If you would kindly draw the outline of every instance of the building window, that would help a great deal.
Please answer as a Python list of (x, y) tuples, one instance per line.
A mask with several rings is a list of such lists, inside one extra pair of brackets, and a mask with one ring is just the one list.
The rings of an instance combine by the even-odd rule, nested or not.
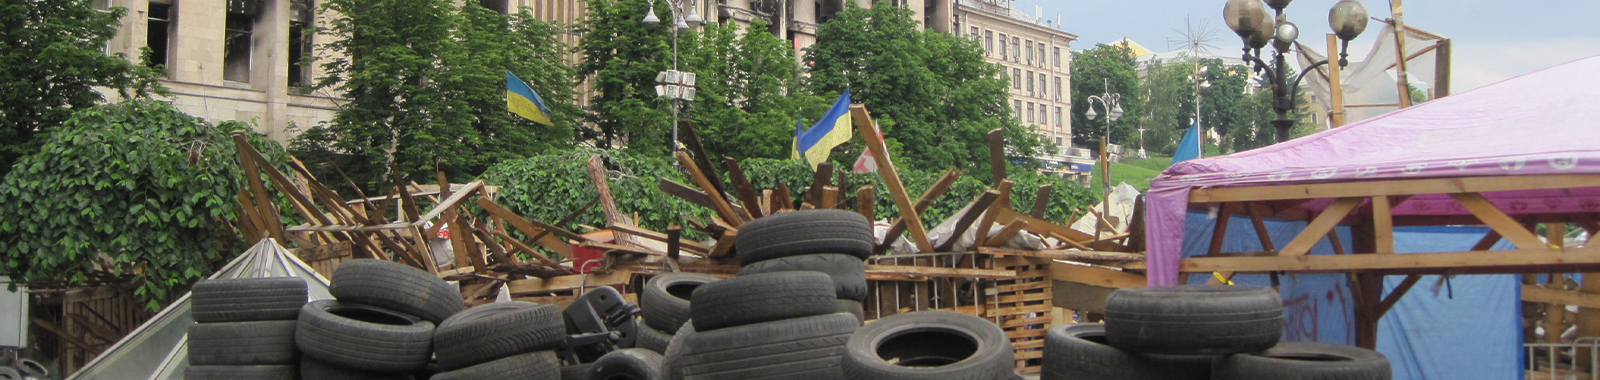
[(1061, 51), (1060, 47), (1054, 47), (1053, 50), (1053, 64), (1056, 68), (1061, 66)]
[(1023, 116), (1022, 111), (1022, 104), (1020, 100), (1014, 100), (1013, 103), (1014, 111), (1013, 115), (1020, 120)]
[(984, 31), (984, 47), (987, 55), (991, 55), (994, 53), (993, 44), (993, 31)]
[(1041, 42), (1037, 47), (1037, 53), (1038, 61), (1035, 63), (1040, 67), (1045, 67), (1045, 45)]
[(1012, 52), (1013, 50), (1012, 58), (1013, 62), (1020, 61), (1022, 53), (1020, 39), (1019, 37), (1012, 37)]
[(1033, 111), (1034, 113), (1034, 103), (1031, 102), (1027, 103), (1026, 111), (1027, 113), (1026, 118), (1027, 122), (1032, 123), (1035, 121)]
[(1046, 77), (1045, 73), (1041, 72), (1038, 77), (1038, 97), (1043, 98), (1048, 98), (1048, 89), (1047, 84)]
[(1057, 105), (1054, 110), (1054, 115), (1055, 127), (1059, 127), (1063, 126), (1062, 118), (1063, 108)]
[(1021, 69), (1013, 69), (1013, 75), (1011, 81), (1014, 89), (1018, 89), (1018, 90), (1022, 89), (1022, 80), (1021, 82), (1022, 73)]
[(224, 79), (229, 81), (250, 83), (252, 39), (254, 22), (254, 16), (229, 12), (226, 16), (225, 24)]
[(1033, 41), (1030, 40), (1025, 42), (1026, 52), (1026, 59), (1029, 64), (1033, 64), (1032, 63), (1034, 59), (1033, 48)]
[(501, 14), (507, 14), (509, 9), (508, 0), (480, 0), (479, 4), (483, 7)]
[(1062, 82), (1060, 77), (1054, 77), (1054, 85), (1053, 90), (1054, 100), (1061, 101), (1062, 91)]
[(1006, 42), (1007, 38), (1005, 34), (1001, 33), (999, 37), (1000, 43), (999, 56), (1001, 60), (1007, 60), (1008, 54), (1007, 55), (1008, 50)]
[(977, 27), (973, 27), (969, 30), (971, 30), (970, 37), (975, 41), (979, 39), (979, 28)]
[(1040, 124), (1049, 125), (1048, 108), (1049, 107), (1042, 103), (1039, 106), (1038, 112), (1039, 116), (1038, 120)]
[(148, 14), (147, 44), (151, 52), (150, 59), (148, 63), (151, 67), (163, 66), (168, 64), (169, 58), (169, 43), (172, 20), (171, 14), (172, 4), (150, 2)]
[(309, 27), (314, 20), (314, 10), (312, 0), (291, 0), (290, 15), (291, 19), (288, 40), (288, 63), (289, 67), (287, 79), (290, 86), (308, 86), (312, 83), (311, 62), (311, 56), (313, 40), (311, 36), (307, 34)]
[(1033, 71), (1027, 71), (1026, 78), (1027, 83), (1026, 86), (1026, 90), (1030, 96), (1035, 96), (1035, 87), (1033, 81), (1035, 76)]

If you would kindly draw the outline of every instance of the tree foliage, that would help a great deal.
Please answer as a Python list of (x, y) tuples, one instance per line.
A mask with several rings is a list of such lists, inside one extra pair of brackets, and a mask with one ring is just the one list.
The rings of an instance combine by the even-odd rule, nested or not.
[[(500, 186), (497, 202), (517, 214), (530, 219), (552, 222), (557, 221), (598, 198), (598, 192), (587, 173), (585, 164), (591, 155), (600, 155), (608, 164), (608, 183), (618, 207), (626, 214), (639, 213), (638, 225), (660, 231), (671, 225), (685, 225), (684, 217), (694, 217), (704, 222), (710, 211), (660, 191), (657, 184), (661, 178), (688, 184), (684, 175), (675, 169), (665, 155), (648, 156), (621, 150), (576, 149), (549, 153), (524, 159), (503, 161), (486, 172), (483, 177), (489, 185)], [(601, 207), (594, 207), (583, 214), (571, 224), (560, 227), (577, 231), (579, 225), (606, 226)], [(694, 238), (704, 236), (691, 229), (686, 229), (687, 236)]]
[(166, 92), (157, 81), (160, 71), (132, 62), (123, 54), (107, 55), (102, 49), (115, 34), (119, 21), (126, 13), (126, 8), (114, 7), (106, 11), (95, 10), (88, 0), (5, 0), (0, 3), (0, 47), (0, 93), (0, 175), (5, 175), (21, 157), (38, 151), (43, 141), (38, 135), (51, 132), (68, 120), (75, 111), (89, 107), (104, 99), (95, 87), (106, 88), (121, 94), (125, 98)]
[(713, 157), (723, 155), (739, 158), (789, 158), (792, 147), (794, 122), (797, 115), (808, 115), (814, 120), (822, 115), (830, 104), (828, 99), (808, 93), (797, 75), (797, 66), (788, 44), (767, 31), (767, 24), (758, 20), (742, 31), (734, 23), (708, 24), (684, 40), (685, 67), (696, 72), (698, 77), (696, 99), (684, 116), (695, 123), (702, 142)]
[[(1038, 166), (1033, 156), (1043, 148), (1042, 140), (1024, 128), (1011, 116), (1005, 80), (1000, 78), (998, 67), (984, 60), (984, 53), (977, 42), (932, 31), (920, 31), (911, 10), (884, 2), (869, 9), (856, 7), (852, 4), (818, 29), (818, 40), (806, 54), (814, 93), (826, 96), (850, 88), (854, 102), (864, 103), (878, 121), (891, 146), (900, 145), (902, 163), (914, 168), (935, 169), (948, 167), (979, 168), (987, 161), (986, 132), (995, 129), (1006, 130), (1008, 155), (1013, 161)], [(853, 145), (844, 147), (846, 160), (861, 149)]]
[(595, 93), (590, 99), (591, 112), (586, 118), (596, 129), (585, 136), (601, 148), (613, 148), (613, 143), (626, 139), (627, 147), (664, 156), (669, 152), (670, 116), (669, 101), (657, 97), (654, 90), (656, 74), (671, 67), (673, 33), (670, 29), (673, 15), (666, 1), (653, 2), (655, 12), (664, 22), (650, 25), (639, 22), (650, 6), (647, 0), (586, 0), (586, 19), (578, 26), (584, 37), (578, 46), (585, 58), (579, 65), (578, 75), (594, 75), (590, 80)]
[[(1109, 93), (1121, 95), (1121, 105), (1125, 115), (1119, 122), (1112, 122), (1110, 128), (1110, 142), (1127, 146), (1137, 146), (1137, 123), (1132, 122), (1137, 116), (1145, 113), (1139, 92), (1139, 79), (1136, 72), (1135, 59), (1130, 48), (1125, 45), (1112, 45), (1100, 44), (1093, 48), (1073, 53), (1071, 71), (1073, 144), (1097, 150), (1107, 130), (1107, 109), (1098, 100), (1091, 104), (1087, 97), (1092, 95), (1099, 96)], [(1085, 116), (1091, 105), (1099, 117), (1091, 121)]]
[[(346, 170), (359, 184), (372, 188), (387, 182), (390, 166), (414, 178), (433, 178), (436, 158), (440, 169), (453, 179), (478, 175), (499, 160), (529, 156), (554, 146), (566, 146), (579, 128), (574, 120), (580, 111), (573, 103), (572, 69), (565, 62), (567, 47), (557, 39), (558, 29), (525, 12), (509, 16), (497, 14), (472, 2), (459, 9), (446, 0), (332, 0), (322, 3), (323, 10), (345, 15), (330, 21), (320, 32), (334, 39), (320, 47), (333, 56), (322, 66), (328, 74), (318, 79), (317, 87), (335, 89), (347, 100), (332, 121), (307, 130), (294, 140), (293, 151), (314, 166), (332, 163)], [(509, 114), (504, 105), (506, 71), (516, 72), (543, 98), (554, 114), (555, 127), (538, 125)], [(337, 179), (331, 168), (318, 166), (320, 174)]]
[[(1169, 156), (1174, 152), (1177, 142), (1194, 122), (1195, 108), (1195, 84), (1193, 76), (1204, 67), (1206, 73), (1200, 78), (1210, 83), (1210, 88), (1200, 89), (1201, 121), (1204, 128), (1215, 130), (1223, 139), (1221, 143), (1226, 151), (1237, 137), (1254, 136), (1252, 126), (1256, 121), (1256, 110), (1260, 105), (1253, 102), (1247, 68), (1242, 66), (1224, 66), (1221, 60), (1208, 58), (1196, 60), (1185, 57), (1167, 61), (1156, 60), (1150, 63), (1141, 82), (1144, 112), (1137, 121), (1146, 129), (1144, 139), (1146, 149), (1153, 154)], [(1216, 141), (1207, 141), (1208, 145), (1220, 143)]]
[(235, 195), (244, 182), (230, 132), (244, 131), (257, 149), (281, 164), (285, 159), (283, 149), (240, 122), (228, 121), (215, 126), (176, 110), (169, 104), (152, 101), (130, 101), (79, 110), (42, 144), (40, 153), (24, 157), (0, 184), (0, 254), (0, 271), (22, 282), (50, 286), (74, 286), (130, 279), (136, 295), (153, 309), (187, 285), (198, 280), (245, 247), (229, 225), (237, 220), (238, 207)]

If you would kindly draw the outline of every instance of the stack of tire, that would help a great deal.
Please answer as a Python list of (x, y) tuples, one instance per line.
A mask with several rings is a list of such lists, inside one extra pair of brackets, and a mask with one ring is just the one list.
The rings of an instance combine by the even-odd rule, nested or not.
[(804, 210), (758, 218), (742, 226), (737, 237), (738, 256), (741, 266), (739, 276), (778, 272), (813, 271), (824, 273), (833, 279), (837, 309), (854, 315), (864, 320), (863, 302), (867, 293), (864, 260), (872, 254), (874, 238), (871, 223), (858, 213), (842, 210)]
[(664, 354), (672, 338), (690, 318), (691, 294), (701, 286), (720, 279), (704, 274), (679, 272), (655, 276), (647, 281), (638, 298), (641, 322), (635, 325), (639, 326), (635, 347)]
[(445, 378), (443, 373), (436, 376), (433, 363), (435, 326), (461, 311), (463, 306), (459, 291), (434, 275), (406, 265), (382, 260), (362, 259), (343, 263), (335, 270), (329, 290), (336, 300), (322, 300), (305, 303), (300, 310), (294, 334), (294, 343), (302, 353), (300, 375), (302, 380), (343, 379), (380, 379)]
[[(861, 326), (860, 301), (865, 295), (864, 258), (872, 252), (871, 225), (859, 214), (838, 210), (807, 210), (762, 217), (741, 226), (736, 246), (742, 269), (735, 278), (701, 284), (691, 292), (690, 318), (671, 339), (664, 357), (665, 378), (675, 380), (774, 379), (843, 379), (841, 359), (850, 336)], [(655, 317), (646, 310), (646, 321)]]
[(299, 355), (295, 343), (297, 319), (308, 298), (306, 281), (297, 277), (269, 277), (207, 280), (197, 283), (192, 289), (190, 298), (192, 315), (197, 323), (189, 327), (187, 340), (189, 366), (185, 371), (185, 378), (192, 380), (228, 379), (269, 380), (291, 380), (296, 378)]
[(1274, 289), (1262, 287), (1203, 286), (1129, 288), (1116, 290), (1107, 300), (1104, 324), (1076, 324), (1052, 328), (1046, 337), (1041, 380), (1090, 379), (1142, 380), (1147, 379), (1207, 379), (1230, 380), (1259, 379), (1292, 380), (1386, 380), (1392, 377), (1390, 364), (1384, 356), (1374, 351), (1355, 347), (1319, 343), (1279, 342), (1283, 329), (1282, 300)]

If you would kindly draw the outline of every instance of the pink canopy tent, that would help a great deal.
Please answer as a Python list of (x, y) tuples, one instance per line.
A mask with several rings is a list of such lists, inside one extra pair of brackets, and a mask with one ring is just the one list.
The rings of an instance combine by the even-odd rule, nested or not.
[[(1329, 183), (1350, 183), (1435, 178), (1542, 176), (1600, 173), (1600, 56), (1567, 63), (1346, 126), (1264, 148), (1218, 157), (1191, 160), (1174, 165), (1153, 181), (1148, 196), (1147, 230), (1148, 246), (1147, 276), (1150, 285), (1174, 285), (1178, 278), (1186, 210), (1206, 204), (1191, 204), (1191, 192), (1197, 189), (1236, 188)], [(1508, 215), (1600, 212), (1600, 187), (1482, 192), (1483, 198)], [(1447, 194), (1422, 194), (1392, 205), (1395, 220), (1408, 216), (1441, 216), (1473, 214)], [(1330, 206), (1332, 199), (1322, 199), (1294, 205), (1314, 213)]]

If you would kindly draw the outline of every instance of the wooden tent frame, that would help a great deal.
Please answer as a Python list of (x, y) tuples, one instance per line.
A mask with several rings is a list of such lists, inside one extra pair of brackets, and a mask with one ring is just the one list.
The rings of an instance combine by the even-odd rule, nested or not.
[[(1600, 239), (1594, 238), (1600, 230), (1600, 212), (1566, 212), (1508, 215), (1485, 199), (1484, 192), (1531, 190), (1555, 190), (1600, 187), (1600, 174), (1436, 178), (1193, 189), (1188, 197), (1190, 207), (1217, 207), (1220, 215), (1206, 256), (1183, 259), (1178, 266), (1181, 274), (1216, 273), (1211, 282), (1227, 281), (1235, 273), (1351, 273), (1352, 292), (1356, 293), (1357, 345), (1368, 348), (1376, 347), (1378, 320), (1425, 274), (1510, 274), (1600, 272)], [(1395, 255), (1394, 226), (1439, 226), (1443, 225), (1484, 225), (1492, 229), (1470, 252), (1437, 252)], [(1270, 251), (1225, 253), (1220, 251), (1230, 215), (1249, 215), (1261, 242)], [(1447, 194), (1471, 214), (1467, 215), (1392, 215), (1393, 207), (1417, 195)], [(1577, 223), (1592, 236), (1581, 248), (1564, 248), (1558, 235), (1547, 244), (1532, 230), (1538, 223)], [(1265, 217), (1308, 221), (1307, 227), (1277, 252), (1262, 223)], [(1600, 302), (1600, 296), (1545, 288), (1540, 295), (1550, 302), (1577, 304)], [(1336, 233), (1337, 225), (1351, 225), (1353, 246), (1347, 253)], [(1318, 199), (1334, 199), (1321, 213), (1310, 213), (1296, 206)], [(1383, 294), (1384, 275), (1408, 275), (1390, 294)], [(1311, 256), (1309, 250), (1324, 239), (1329, 239), (1336, 254)], [(1516, 250), (1488, 252), (1502, 237), (1516, 246)]]

